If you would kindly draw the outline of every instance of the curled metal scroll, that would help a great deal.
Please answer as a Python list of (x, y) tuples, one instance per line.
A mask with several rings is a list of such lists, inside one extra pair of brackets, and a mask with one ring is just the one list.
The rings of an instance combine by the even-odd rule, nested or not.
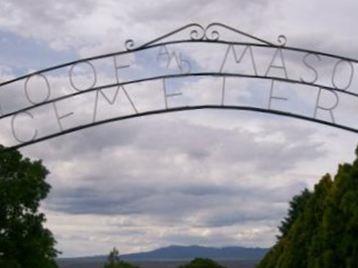
[[(213, 41), (213, 42), (221, 40), (221, 30), (225, 30), (245, 37), (250, 39), (255, 42), (257, 42), (262, 45), (275, 46), (275, 44), (242, 31), (234, 28), (225, 24), (215, 22), (217, 23), (212, 23), (204, 27), (202, 25), (195, 23), (188, 24), (173, 31), (159, 37), (153, 40), (142, 45), (136, 47), (134, 41), (131, 39), (126, 40), (125, 47), (127, 51), (144, 48), (157, 43), (181, 32), (183, 32), (189, 29), (189, 34), (188, 38), (183, 40), (204, 41)], [(287, 38), (283, 35), (279, 35), (278, 40), (279, 46), (283, 46), (286, 44)]]
[(190, 29), (189, 34), (189, 40), (201, 40), (204, 38), (205, 34), (205, 29), (199, 24), (195, 23), (191, 23), (186, 25), (166, 34), (159, 37), (151, 41), (137, 47), (135, 47), (134, 41), (131, 39), (125, 41), (125, 47), (128, 51), (147, 47), (158, 42), (170, 37), (174, 35), (187, 30), (188, 29)]
[(135, 48), (135, 45), (134, 41), (135, 40), (130, 39), (126, 40), (125, 45), (125, 47), (127, 51), (131, 50)]
[(205, 30), (201, 25), (197, 24), (193, 25), (192, 26), (193, 29), (191, 29), (190, 34), (190, 39), (193, 40), (202, 40), (204, 38), (205, 34)]
[(209, 24), (205, 29), (205, 40), (214, 41), (220, 40), (220, 31), (217, 29), (219, 25), (216, 23), (211, 23), (213, 24)]
[(287, 37), (284, 35), (279, 35), (277, 39), (278, 45), (283, 47), (284, 46), (286, 45), (287, 41)]
[(243, 36), (261, 44), (270, 45), (270, 46), (274, 46), (274, 44), (270, 42), (247, 33), (224, 24), (215, 22), (208, 25), (205, 29), (205, 40), (217, 41), (220, 40), (220, 33), (219, 28), (224, 29), (236, 34)]

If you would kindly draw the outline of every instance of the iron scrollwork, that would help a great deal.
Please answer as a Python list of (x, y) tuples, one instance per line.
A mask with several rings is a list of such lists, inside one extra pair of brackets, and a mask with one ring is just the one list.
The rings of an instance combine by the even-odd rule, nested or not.
[(256, 43), (271, 46), (286, 46), (287, 38), (283, 35), (279, 35), (277, 40), (278, 44), (276, 45), (273, 43), (244, 32), (222, 23), (217, 23), (212, 23), (204, 27), (202, 25), (195, 23), (188, 24), (160, 37), (153, 40), (137, 47), (135, 45), (133, 39), (129, 39), (125, 41), (125, 47), (127, 51), (135, 50), (137, 49), (144, 48), (157, 43), (175, 35), (181, 32), (183, 32), (189, 29), (189, 38), (183, 40), (200, 41), (211, 41), (213, 42), (221, 40), (221, 30), (226, 30), (236, 34), (247, 38)]

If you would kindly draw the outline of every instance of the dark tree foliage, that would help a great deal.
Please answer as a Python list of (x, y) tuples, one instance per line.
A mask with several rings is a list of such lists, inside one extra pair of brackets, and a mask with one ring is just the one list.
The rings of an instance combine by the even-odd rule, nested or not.
[(178, 267), (181, 268), (226, 268), (211, 260), (209, 259), (197, 258), (195, 259), (189, 263), (185, 265)]
[(105, 268), (137, 268), (137, 266), (135, 266), (127, 262), (120, 260), (119, 253), (117, 249), (115, 248), (113, 248), (108, 257), (108, 260), (104, 267)]
[(298, 196), (294, 197), (290, 204), (288, 215), (284, 220), (279, 228), (281, 233), (276, 244), (263, 259), (258, 266), (260, 268), (279, 268), (283, 267), (298, 268), (304, 267), (313, 268), (351, 268), (358, 267), (358, 151), (358, 147), (356, 153), (357, 159), (351, 164), (344, 164), (339, 166), (337, 174), (333, 180), (329, 174), (326, 174), (314, 188), (312, 192), (305, 190)]
[(47, 169), (42, 165), (41, 161), (32, 161), (27, 158), (23, 158), (21, 154), (17, 151), (10, 151), (6, 152), (2, 151), (4, 147), (0, 146), (0, 267), (5, 268), (49, 268), (56, 267), (55, 258), (59, 252), (53, 248), (56, 242), (51, 232), (42, 226), (46, 220), (44, 214), (38, 211), (40, 201), (46, 197), (50, 189), (50, 185), (45, 182), (45, 178), (48, 173)]

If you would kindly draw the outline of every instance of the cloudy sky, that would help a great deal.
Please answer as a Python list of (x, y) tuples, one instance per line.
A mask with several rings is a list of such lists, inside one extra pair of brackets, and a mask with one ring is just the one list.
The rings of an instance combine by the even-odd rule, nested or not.
[[(51, 173), (48, 178), (53, 190), (41, 206), (48, 219), (47, 225), (54, 233), (63, 256), (78, 256), (107, 253), (114, 245), (123, 253), (142, 251), (174, 244), (187, 245), (225, 246), (229, 245), (269, 247), (274, 243), (278, 224), (285, 214), (288, 201), (306, 187), (311, 188), (325, 172), (335, 173), (338, 164), (352, 159), (357, 140), (356, 134), (312, 123), (270, 115), (236, 111), (210, 111), (202, 110), (167, 114), (122, 121), (84, 130), (21, 149), (22, 153), (32, 158), (40, 158)], [(358, 59), (358, 33), (356, 13), (358, 6), (357, 1), (314, 1), (220, 0), (123, 1), (105, 0), (54, 1), (0, 0), (0, 77), (1, 81), (47, 67), (76, 59), (123, 50), (125, 40), (131, 38), (139, 43), (148, 41), (188, 23), (195, 22), (206, 25), (212, 22), (221, 22), (274, 42), (281, 33), (287, 35), (288, 45), (338, 54)], [(208, 79), (193, 81), (199, 89), (214, 83)], [(348, 107), (348, 116), (353, 117), (354, 107)], [(79, 109), (87, 113), (82, 101)], [(0, 133), (2, 140), (7, 141), (7, 135)], [(185, 89), (186, 83), (175, 86)]]

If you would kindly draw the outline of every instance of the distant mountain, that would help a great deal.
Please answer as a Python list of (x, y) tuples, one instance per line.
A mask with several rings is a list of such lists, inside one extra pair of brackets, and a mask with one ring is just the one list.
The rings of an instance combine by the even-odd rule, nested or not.
[[(260, 260), (269, 250), (265, 248), (257, 248), (235, 247), (236, 246), (219, 248), (198, 246), (178, 246), (174, 245), (146, 252), (120, 255), (121, 259), (131, 261), (162, 261), (166, 260), (171, 261), (186, 260), (190, 260), (197, 257), (208, 258), (219, 260)], [(106, 261), (107, 256), (98, 255), (100, 256), (93, 256), (73, 258), (58, 258), (62, 261), (66, 260), (77, 261), (83, 261), (85, 262), (91, 260), (102, 261)]]
[[(197, 246), (170, 246), (151, 251), (139, 253), (121, 255), (122, 259), (136, 264), (143, 268), (175, 268), (196, 257), (209, 258), (219, 261), (225, 267), (230, 268), (234, 267), (253, 268), (259, 262), (268, 251), (268, 249), (262, 248), (229, 247), (218, 248)], [(91, 257), (68, 258), (59, 258), (57, 262), (60, 268), (102, 268), (107, 259), (107, 256), (89, 256)]]
[(122, 255), (121, 258), (125, 260), (131, 261), (135, 261), (164, 260), (190, 260), (196, 257), (209, 258), (217, 260), (258, 260), (262, 258), (268, 251), (268, 249), (262, 248), (229, 247), (217, 248), (212, 247), (192, 246), (170, 246), (168, 247), (162, 248), (147, 252), (130, 254)]

